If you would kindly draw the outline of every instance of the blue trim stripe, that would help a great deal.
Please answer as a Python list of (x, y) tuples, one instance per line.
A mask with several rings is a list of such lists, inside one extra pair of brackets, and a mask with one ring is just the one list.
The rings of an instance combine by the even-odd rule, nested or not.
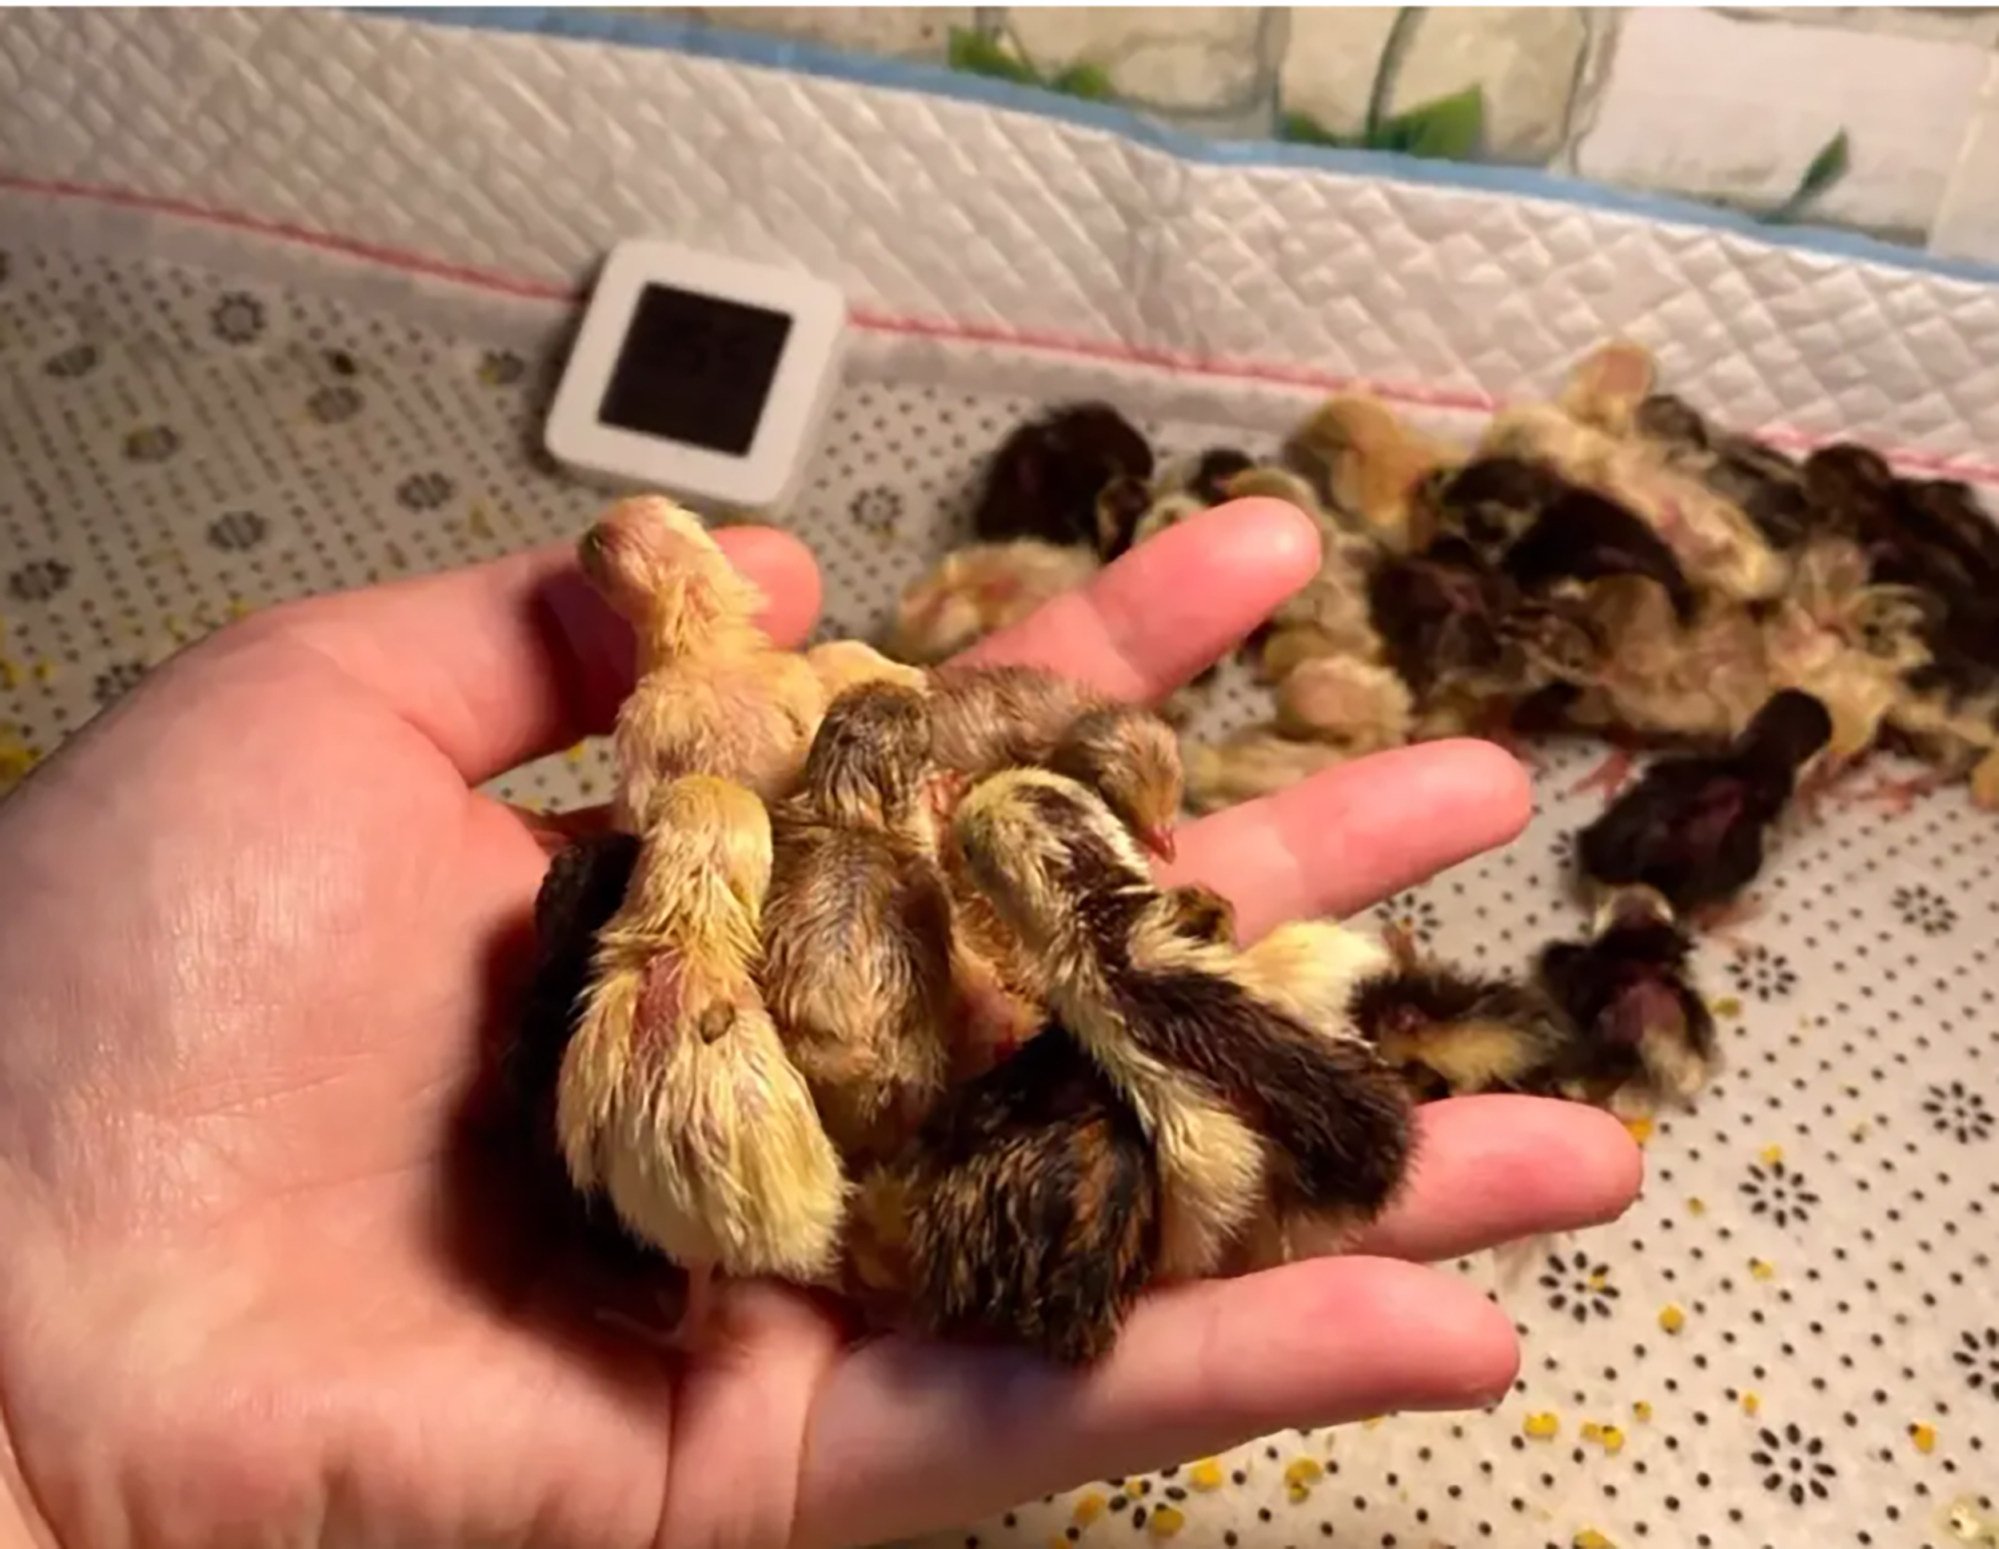
[(386, 6), (365, 8), (365, 13), (439, 25), (651, 48), (875, 86), (912, 91), (1037, 115), (1112, 133), (1190, 162), (1231, 167), (1293, 167), (1554, 202), (1659, 221), (1722, 230), (1764, 245), (1985, 284), (1999, 284), (1999, 264), (1945, 258), (1862, 234), (1822, 227), (1765, 224), (1739, 212), (1670, 196), (1628, 191), (1535, 169), (1426, 160), (1398, 154), (1262, 140), (1221, 141), (1165, 126), (1124, 107), (1079, 99), (927, 63), (851, 53), (683, 20), (623, 12), (545, 7), (467, 7)]

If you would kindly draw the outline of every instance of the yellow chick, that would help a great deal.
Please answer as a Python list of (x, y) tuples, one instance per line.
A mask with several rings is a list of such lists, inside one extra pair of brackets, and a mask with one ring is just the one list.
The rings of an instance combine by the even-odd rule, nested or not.
[(653, 787), (638, 858), (623, 902), (600, 934), (584, 1009), (563, 1059), (556, 1102), (557, 1136), (571, 1179), (584, 1195), (604, 1194), (627, 1230), (689, 1270), (689, 1298), (680, 1338), (696, 1341), (704, 1329), (711, 1275), (773, 1275), (807, 1283), (826, 1276), (838, 1258), (846, 1188), (840, 1162), (818, 1116), (806, 1083), (787, 1056), (755, 982), (760, 920), (773, 862), (767, 810), (750, 790), (725, 780), (696, 774)]
[(792, 788), (826, 700), (818, 677), (802, 657), (775, 649), (754, 620), (765, 602), (755, 586), (739, 573), (695, 517), (663, 496), (644, 496), (620, 501), (592, 526), (578, 545), (583, 572), (635, 631), (638, 648), (638, 680), (620, 712), (613, 737), (618, 779), (613, 818), (625, 830), (637, 832), (659, 780), (702, 772), (741, 783), (768, 800)]
[(1336, 509), (1354, 516), (1379, 543), (1397, 553), (1412, 553), (1426, 545), (1430, 537), (1421, 492), (1425, 479), (1460, 460), (1455, 450), (1410, 428), (1384, 403), (1366, 395), (1338, 395), (1328, 399), (1294, 434), (1287, 450), (1292, 460), (1316, 476)]
[(884, 644), (889, 655), (920, 666), (943, 662), (991, 634), (1022, 621), (1042, 605), (1088, 581), (1100, 567), (1095, 554), (1087, 548), (1055, 545), (1038, 539), (1019, 539), (1006, 542), (973, 545), (949, 552), (934, 569), (907, 588), (898, 603), (895, 618)]

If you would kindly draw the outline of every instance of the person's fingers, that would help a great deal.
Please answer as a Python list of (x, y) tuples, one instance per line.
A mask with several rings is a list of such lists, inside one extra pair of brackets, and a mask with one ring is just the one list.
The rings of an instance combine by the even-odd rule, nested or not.
[(1207, 817), (1176, 830), (1176, 861), (1161, 874), (1167, 883), (1202, 882), (1229, 897), (1236, 907), (1239, 933), (1251, 940), (1287, 918), (1351, 912), (1518, 835), (1531, 815), (1529, 779), (1516, 760), (1492, 744), (1467, 740), (1430, 743), (1388, 751), (1334, 767), (1279, 793)]
[(969, 663), (1041, 666), (1121, 699), (1148, 702), (1160, 699), (1226, 654), (1316, 574), (1320, 559), (1319, 535), (1306, 515), (1284, 502), (1260, 498), (1235, 501), (1198, 514), (1127, 553), (1081, 588), (1046, 603), (1029, 618), (982, 641), (959, 659)]
[(1339, 1423), (1399, 1409), (1451, 1409), (1492, 1404), (1508, 1390), (1519, 1360), (1511, 1322), (1497, 1306), (1455, 1276), (1383, 1259), (1343, 1258), (1296, 1264), (1237, 1280), (1192, 1283), (1149, 1295), (1133, 1312), (1114, 1351), (1091, 1369), (1070, 1372), (1016, 1353), (889, 1339), (864, 1347), (832, 1372), (813, 1407), (800, 1483), (799, 1542), (810, 1546), (876, 1542), (971, 1519), (1053, 1490), (1201, 1456), (1279, 1428)]
[(1418, 1109), (1418, 1144), (1403, 1194), (1389, 1212), (1353, 1245), (1354, 1251), (1429, 1262), (1471, 1253), (1528, 1235), (1575, 1230), (1616, 1219), (1635, 1199), (1643, 1180), (1642, 1154), (1626, 1128), (1611, 1115), (1583, 1104), (1520, 1096), (1482, 1096), (1428, 1104)]
[[(571, 544), (546, 546), (477, 566), (287, 605), (238, 626), (239, 631), (276, 630), (309, 645), (377, 694), (433, 741), (473, 783), (607, 729), (634, 676), (631, 630), (596, 596), (575, 565)], [(781, 645), (797, 645), (817, 617), (821, 585), (811, 554), (797, 540), (771, 529), (745, 527), (718, 531), (716, 539), (769, 600), (762, 624)]]

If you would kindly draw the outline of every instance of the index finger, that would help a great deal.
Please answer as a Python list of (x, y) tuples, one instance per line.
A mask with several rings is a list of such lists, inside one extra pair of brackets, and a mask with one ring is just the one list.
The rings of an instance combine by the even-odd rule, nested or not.
[(973, 664), (1039, 666), (1096, 688), (1112, 697), (1143, 703), (1160, 699), (1220, 659), (1317, 574), (1320, 561), (1319, 533), (1302, 511), (1279, 500), (1255, 498), (1230, 502), (1187, 519), (1127, 553), (1078, 590), (1054, 599), (1023, 621), (985, 639), (959, 659)]

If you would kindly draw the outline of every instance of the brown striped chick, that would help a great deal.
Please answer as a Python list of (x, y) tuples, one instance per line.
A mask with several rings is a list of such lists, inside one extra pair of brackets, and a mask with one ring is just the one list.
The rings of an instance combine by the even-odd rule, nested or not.
[(756, 984), (760, 918), (772, 866), (771, 831), (765, 806), (745, 786), (697, 774), (654, 786), (638, 858), (624, 900), (599, 935), (586, 1004), (563, 1060), (556, 1103), (557, 1134), (572, 1182), (585, 1196), (604, 1195), (629, 1232), (688, 1269), (690, 1294), (678, 1338), (698, 1342), (704, 1328), (711, 1276), (773, 1275), (804, 1283), (823, 1279), (837, 1263), (845, 1196), (843, 1172), (803, 1079), (789, 1060)]
[(1095, 789), (1149, 849), (1171, 859), (1173, 829), (1184, 793), (1179, 741), (1171, 727), (1147, 709), (1113, 702), (1090, 688), (1041, 669), (1021, 666), (979, 667), (953, 665), (933, 673), (932, 704), (935, 755), (939, 768), (969, 783), (1016, 766), (1042, 766), (1081, 781)]
[(1305, 995), (1285, 999), (1261, 987), (1251, 957), (1233, 947), (1183, 933), (1184, 907), (1152, 883), (1143, 854), (1100, 798), (1081, 784), (1044, 771), (1017, 769), (976, 787), (958, 809), (954, 830), (973, 877), (1047, 969), (1053, 1011), (1138, 1114), (1156, 1150), (1162, 1194), (1160, 1273), (1170, 1278), (1206, 1274), (1269, 1242), (1280, 1252), (1292, 1225), (1335, 1218), (1356, 1222), (1376, 1215), (1400, 1184), (1411, 1144), (1407, 1099), (1394, 1075), (1345, 1029), (1314, 1024), (1303, 1016)]
[(919, 666), (942, 662), (1000, 630), (1022, 621), (1045, 603), (1087, 582), (1100, 567), (1091, 550), (1024, 538), (1003, 542), (979, 544), (954, 550), (903, 592), (884, 645), (890, 656)]
[(1151, 1140), (1135, 1109), (1074, 1035), (1057, 1023), (1040, 1032), (1019, 1054), (950, 1092), (905, 1153), (862, 1180), (849, 1233), (852, 1273), (863, 1296), (906, 1305), (913, 1322), (932, 1334), (1017, 1343), (1066, 1364), (1084, 1363), (1108, 1353), (1131, 1306), (1155, 1272), (1160, 1246), (1160, 1188)]
[(808, 756), (799, 792), (772, 812), (775, 866), (764, 918), (763, 990), (793, 1063), (808, 1082), (829, 1135), (847, 1158), (890, 1156), (914, 1131), (944, 1089), (950, 1066), (953, 940), (951, 906), (937, 858), (930, 719), (923, 694), (892, 684), (873, 682), (848, 691), (830, 707)]
[(1657, 445), (1622, 438), (1574, 419), (1557, 406), (1538, 404), (1510, 408), (1495, 416), (1479, 446), (1479, 455), (1506, 455), (1545, 463), (1571, 482), (1590, 488), (1630, 508), (1665, 540), (1696, 587), (1732, 602), (1755, 602), (1775, 597), (1786, 583), (1786, 565), (1743, 510), (1674, 466)]
[(1365, 980), (1354, 990), (1347, 1009), (1356, 1028), (1404, 1078), (1417, 1101), (1494, 1092), (1542, 1091), (1574, 1047), (1576, 1033), (1559, 1005), (1536, 985), (1471, 974), (1405, 951), (1394, 966)]
[(755, 586), (738, 572), (695, 517), (665, 497), (645, 496), (619, 501), (587, 531), (578, 546), (582, 569), (614, 609), (631, 623), (638, 641), (637, 681), (618, 716), (613, 740), (619, 780), (613, 810), (618, 827), (637, 833), (658, 782), (688, 773), (710, 774), (745, 785), (760, 797), (773, 800), (793, 786), (826, 699), (818, 678), (800, 656), (775, 649), (755, 621), (765, 601)]
[(1289, 460), (1308, 474), (1323, 489), (1333, 509), (1355, 519), (1373, 540), (1392, 552), (1407, 554), (1422, 549), (1431, 537), (1421, 490), (1427, 478), (1461, 460), (1458, 451), (1409, 427), (1385, 403), (1366, 395), (1339, 395), (1327, 399), (1293, 435), (1286, 449)]

